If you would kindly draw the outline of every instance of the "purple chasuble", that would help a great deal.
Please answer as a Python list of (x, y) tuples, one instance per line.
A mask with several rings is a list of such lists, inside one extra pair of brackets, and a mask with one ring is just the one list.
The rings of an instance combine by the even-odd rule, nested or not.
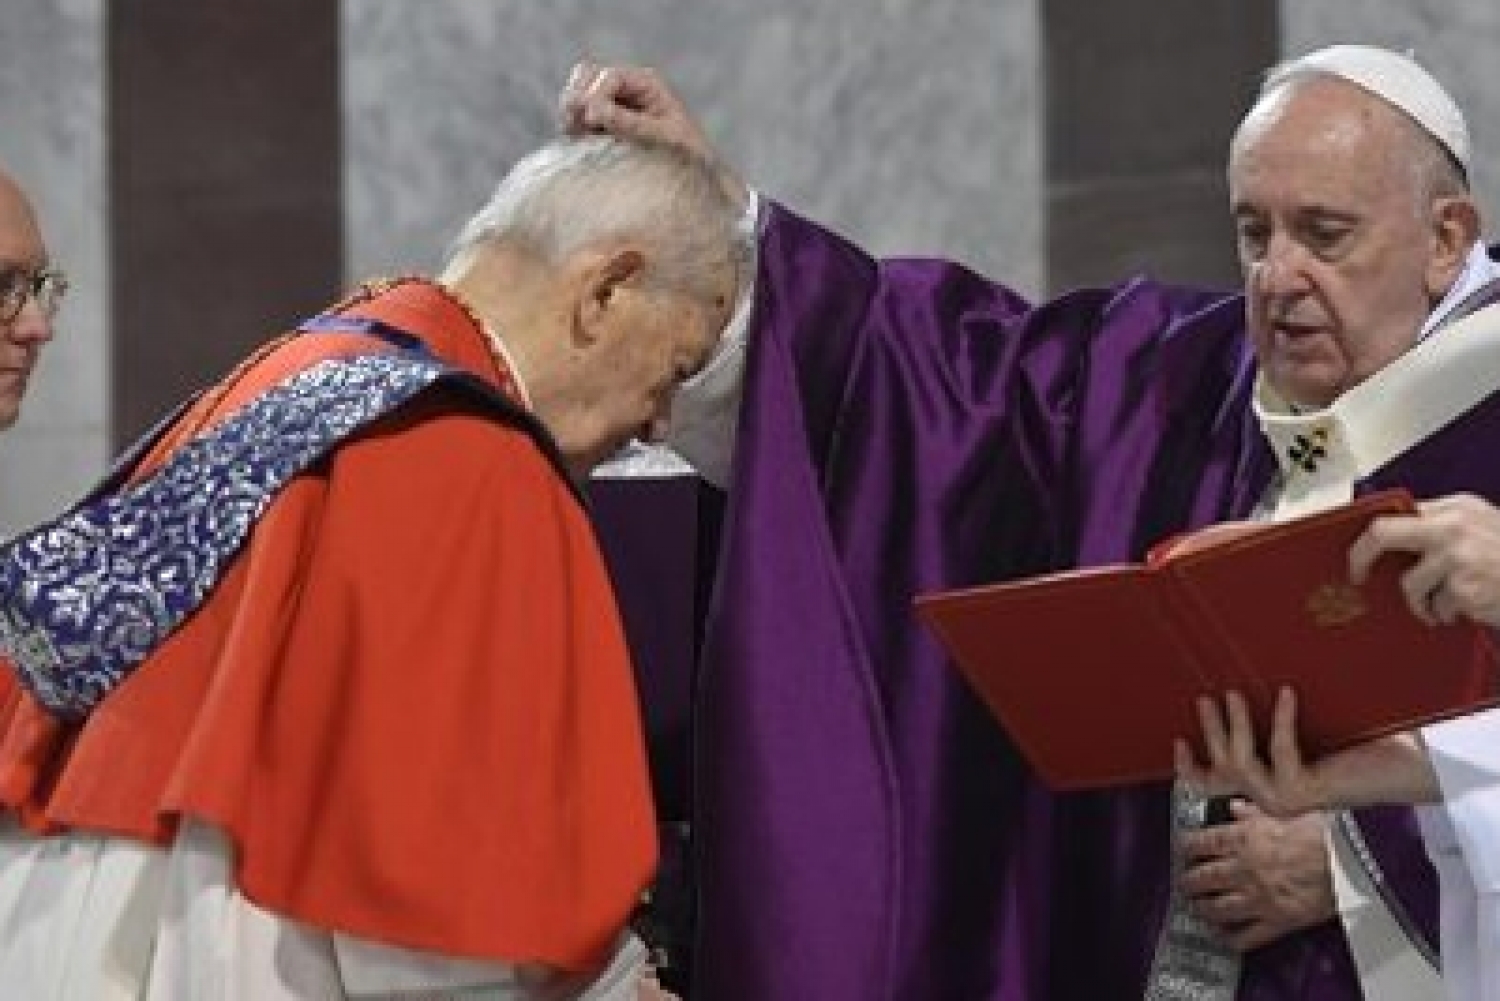
[[(1090, 794), (1053, 794), (1036, 779), (910, 612), (915, 593), (1140, 557), (1150, 544), (1181, 530), (1250, 513), (1275, 468), (1249, 407), (1253, 374), (1240, 297), (1145, 282), (1073, 293), (1039, 307), (951, 262), (872, 259), (832, 234), (773, 205), (764, 231), (744, 404), (694, 697), (693, 818), (699, 906), (694, 1001), (1139, 1001), (1167, 899), (1170, 836), (1166, 785)], [(1357, 981), (1336, 920), (1247, 956), (1241, 999), (1359, 999)], [(1376, 815), (1366, 832), (1386, 871), (1436, 941), (1435, 881), (1408, 810)], [(1401, 481), (1428, 495), (1447, 491), (1451, 481), (1424, 471)], [(1130, 684), (1130, 651), (1122, 649), (1115, 685)], [(1018, 651), (1018, 663), (1038, 664), (1037, 651)]]

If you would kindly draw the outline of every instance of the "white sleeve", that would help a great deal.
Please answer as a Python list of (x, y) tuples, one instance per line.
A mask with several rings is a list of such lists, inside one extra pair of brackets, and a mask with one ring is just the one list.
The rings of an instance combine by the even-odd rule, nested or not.
[(1500, 892), (1486, 892), (1479, 894), (1477, 902), (1477, 933), (1473, 947), (1476, 953), (1477, 981), (1474, 993), (1467, 995), (1450, 991), (1451, 998), (1473, 997), (1481, 1001), (1500, 1001)]
[(646, 964), (647, 949), (632, 933), (622, 932), (608, 966), (601, 973), (582, 976), (564, 974), (546, 967), (474, 960), (399, 947), (309, 926), (262, 908), (241, 894), (234, 881), (234, 848), (219, 829), (190, 819), (183, 823), (167, 861), (156, 921), (137, 921), (156, 933), (146, 1001), (293, 1001), (306, 998), (398, 1001), (634, 1001)]
[(1475, 930), (1479, 925), (1480, 900), (1450, 817), (1442, 804), (1417, 804), (1416, 811), (1427, 852), (1438, 874), (1440, 909), (1440, 949), (1443, 982), (1449, 998), (1479, 998), (1479, 969), (1480, 955), (1476, 954)]
[(1423, 728), (1422, 734), (1443, 795), (1442, 809), (1450, 822), (1454, 838), (1466, 861), (1477, 891), (1481, 894), (1500, 893), (1500, 708), (1445, 721)]
[(723, 489), (729, 488), (739, 411), (742, 399), (749, 326), (753, 311), (758, 260), (758, 234), (762, 200), (753, 189), (739, 223), (751, 255), (744, 267), (745, 280), (741, 284), (735, 311), (727, 325), (711, 358), (703, 369), (679, 387), (675, 395), (665, 443), (689, 462), (704, 479)]
[(469, 960), (404, 949), (339, 934), (333, 936), (341, 980), (348, 998), (364, 1001), (405, 1001), (418, 996), (424, 1001), (635, 1001), (639, 984), (645, 971), (646, 949), (639, 939), (627, 933), (622, 936), (608, 966), (599, 975), (584, 977), (565, 976), (539, 967), (523, 967)]

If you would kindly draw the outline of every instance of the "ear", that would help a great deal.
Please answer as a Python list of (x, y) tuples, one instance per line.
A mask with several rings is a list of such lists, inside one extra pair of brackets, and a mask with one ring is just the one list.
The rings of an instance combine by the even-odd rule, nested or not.
[(1433, 253), (1426, 275), (1427, 290), (1434, 302), (1439, 300), (1463, 271), (1470, 249), (1479, 237), (1480, 227), (1478, 209), (1470, 197), (1448, 197), (1435, 200), (1432, 210), (1432, 223)]
[(583, 296), (578, 305), (577, 334), (586, 341), (596, 341), (622, 313), (631, 292), (639, 287), (645, 269), (645, 258), (640, 250), (630, 247), (617, 247), (596, 253), (584, 266), (583, 281)]

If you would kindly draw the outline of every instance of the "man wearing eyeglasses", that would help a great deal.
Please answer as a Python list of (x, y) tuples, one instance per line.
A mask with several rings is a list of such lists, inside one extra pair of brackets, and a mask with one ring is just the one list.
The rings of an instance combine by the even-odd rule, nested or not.
[(52, 338), (51, 319), (66, 289), (66, 279), (47, 265), (47, 254), (31, 206), (16, 182), (0, 169), (0, 431), (15, 424), (31, 373), (43, 345)]

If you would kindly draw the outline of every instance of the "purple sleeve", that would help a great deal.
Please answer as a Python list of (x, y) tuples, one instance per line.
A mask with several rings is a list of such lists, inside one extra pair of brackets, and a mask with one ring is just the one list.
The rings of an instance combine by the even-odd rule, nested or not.
[[(911, 615), (910, 599), (924, 590), (1029, 574), (1134, 546), (1139, 512), (1117, 500), (1160, 474), (1159, 443), (1177, 411), (1237, 382), (1235, 308), (1221, 297), (1175, 292), (1148, 283), (1077, 293), (1039, 308), (952, 262), (913, 260), (878, 262), (827, 231), (773, 206), (766, 224), (735, 461), (697, 698), (696, 798), (701, 900), (697, 991), (718, 1000), (804, 996), (835, 1001), (892, 997), (1030, 998), (1048, 977), (1058, 868), (1070, 848), (1049, 834), (1057, 805), (1035, 782)], [(1098, 954), (1091, 982), (1128, 984), (1144, 970), (1142, 938), (1166, 872), (1154, 854), (1128, 860), (1124, 876), (1105, 875), (1135, 906), (1113, 911), (1079, 897), (1094, 924), (1078, 941)], [(1165, 804), (1125, 808), (1164, 841)], [(1191, 431), (1190, 442), (1218, 442), (1211, 428)], [(1141, 836), (1091, 824), (1127, 844)], [(1113, 841), (1087, 850), (1117, 854)]]

